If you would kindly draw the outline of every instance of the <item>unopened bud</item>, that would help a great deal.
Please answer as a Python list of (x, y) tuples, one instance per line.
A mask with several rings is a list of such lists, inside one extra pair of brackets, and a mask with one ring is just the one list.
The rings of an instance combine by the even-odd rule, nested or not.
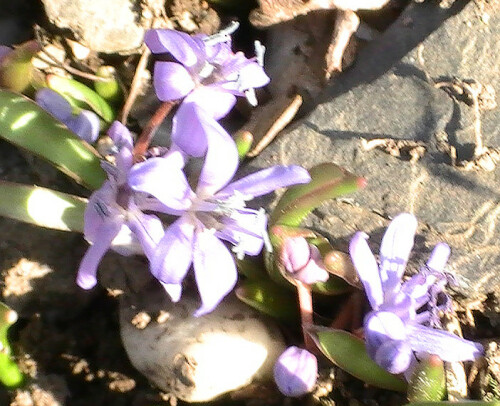
[(312, 391), (316, 383), (318, 370), (316, 357), (311, 353), (304, 349), (292, 346), (284, 351), (277, 360), (274, 369), (274, 378), (280, 392), (289, 397), (298, 397), (303, 395)]
[(318, 282), (323, 282), (327, 280), (329, 275), (324, 266), (322, 260), (321, 255), (317, 247), (308, 243), (306, 239), (302, 237), (293, 237), (285, 240), (281, 252), (280, 261), (288, 272), (296, 279), (306, 284), (312, 284)]

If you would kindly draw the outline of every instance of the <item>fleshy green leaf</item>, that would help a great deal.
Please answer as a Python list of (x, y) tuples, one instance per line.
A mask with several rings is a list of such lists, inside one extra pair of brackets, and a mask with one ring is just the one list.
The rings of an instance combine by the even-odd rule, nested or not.
[(408, 385), (408, 400), (411, 402), (441, 401), (444, 397), (446, 392), (446, 383), (444, 365), (442, 360), (437, 355), (429, 355), (418, 363), (412, 375)]
[(290, 291), (269, 280), (244, 280), (236, 290), (236, 295), (241, 301), (263, 313), (292, 325), (298, 325), (300, 318), (298, 312), (298, 306), (295, 295)]
[(96, 151), (88, 144), (79, 138), (53, 117), (34, 102), (25, 97), (6, 90), (0, 90), (0, 136), (13, 144), (45, 159), (76, 181), (92, 189), (96, 189), (101, 186), (106, 177), (100, 165), (100, 159)]
[(338, 197), (355, 191), (366, 184), (364, 179), (353, 175), (332, 163), (323, 163), (312, 168), (309, 172), (312, 179), (308, 184), (298, 185), (291, 187), (285, 192), (271, 215), (270, 221), (270, 225), (278, 224), (292, 226), (299, 226), (303, 219), (313, 210), (326, 200)]
[(89, 108), (99, 115), (102, 119), (108, 123), (114, 120), (116, 114), (108, 103), (101, 96), (91, 89), (83, 84), (75, 80), (55, 75), (48, 75), (46, 79), (48, 87), (66, 97), (70, 102), (75, 100), (80, 108)]
[(123, 94), (122, 89), (116, 77), (116, 73), (115, 69), (111, 66), (102, 66), (96, 71), (96, 75), (104, 79), (109, 79), (105, 81), (95, 81), (94, 84), (95, 91), (108, 102), (115, 105), (119, 104), (123, 98)]
[(236, 134), (234, 139), (237, 147), (238, 153), (240, 160), (244, 159), (247, 154), (250, 150), (252, 146), (253, 140), (253, 136), (250, 132), (246, 131), (241, 131)]
[(40, 226), (59, 230), (68, 231), (83, 232), (84, 214), (87, 200), (80, 197), (40, 187), (34, 186), (23, 185), (4, 181), (0, 181), (0, 215), (6, 217)]
[(403, 406), (500, 406), (500, 401), (489, 401), (467, 400), (460, 401), (450, 401), (430, 402), (432, 401), (424, 402), (415, 402), (409, 403)]
[(0, 302), (0, 343), (2, 347), (0, 353), (0, 381), (9, 388), (13, 389), (22, 385), (24, 378), (17, 365), (12, 358), (12, 352), (8, 338), (8, 328), (17, 321), (17, 313), (2, 302)]
[(371, 385), (382, 388), (402, 392), (406, 392), (406, 382), (398, 377), (389, 373), (374, 362), (367, 353), (364, 342), (360, 339), (343, 330), (325, 329), (321, 329), (310, 333), (313, 338), (324, 355), (334, 363), (345, 371), (359, 379)]
[(1, 87), (18, 92), (22, 92), (30, 87), (33, 76), (33, 72), (32, 59), (41, 49), (39, 45), (36, 41), (32, 40), (25, 43), (17, 47), (0, 61), (0, 89)]

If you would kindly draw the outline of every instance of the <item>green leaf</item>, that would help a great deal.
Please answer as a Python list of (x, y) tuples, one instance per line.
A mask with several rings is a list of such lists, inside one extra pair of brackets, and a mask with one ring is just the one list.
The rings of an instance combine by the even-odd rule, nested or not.
[(364, 342), (360, 339), (343, 330), (325, 329), (309, 332), (324, 355), (328, 358), (335, 364), (353, 376), (371, 385), (382, 388), (402, 392), (406, 392), (406, 382), (398, 377), (389, 373), (374, 362), (367, 353)]
[(106, 66), (102, 65), (96, 72), (96, 75), (104, 79), (109, 79), (105, 81), (94, 81), (94, 87), (95, 91), (108, 102), (114, 105), (121, 103), (123, 99), (123, 94), (122, 89), (116, 77), (116, 70), (111, 66)]
[(106, 100), (90, 88), (75, 80), (55, 75), (48, 75), (46, 79), (48, 87), (69, 99), (69, 101), (73, 100), (79, 102), (78, 106), (82, 108), (87, 108), (89, 107), (97, 113), (102, 119), (108, 123), (112, 122), (115, 118), (116, 114)]
[(310, 183), (291, 187), (285, 192), (271, 215), (270, 221), (270, 225), (281, 224), (279, 225), (299, 226), (303, 219), (314, 209), (321, 205), (324, 201), (344, 195), (355, 191), (366, 184), (364, 179), (353, 175), (332, 163), (323, 163), (312, 168), (309, 172), (312, 179)]
[(83, 232), (84, 216), (87, 200), (80, 197), (40, 187), (34, 186), (23, 185), (4, 181), (0, 181), (0, 215), (13, 219), (52, 229), (67, 231)]
[(22, 92), (26, 90), (30, 87), (33, 76), (33, 70), (32, 59), (41, 49), (39, 45), (36, 41), (32, 40), (18, 46), (11, 52), (2, 58), (0, 62), (0, 88), (4, 88), (18, 92)]
[(18, 387), (23, 384), (25, 378), (12, 358), (12, 352), (8, 338), (8, 330), (12, 324), (14, 324), (17, 320), (17, 313), (2, 302), (0, 302), (0, 343), (1, 347), (0, 356), (0, 381), (7, 387), (12, 389)]
[(98, 189), (105, 180), (106, 176), (100, 165), (100, 159), (96, 151), (88, 144), (82, 140), (34, 102), (25, 97), (6, 90), (0, 90), (0, 136), (13, 144), (45, 159), (67, 175), (90, 189)]
[(415, 368), (408, 385), (408, 399), (410, 402), (429, 401), (442, 401), (446, 392), (446, 383), (444, 365), (442, 360), (437, 355), (429, 355), (420, 361)]
[(236, 144), (238, 152), (239, 160), (243, 160), (252, 147), (253, 141), (253, 136), (250, 132), (246, 131), (240, 131), (235, 135), (234, 140)]
[(236, 290), (236, 295), (241, 301), (263, 313), (292, 325), (297, 325), (300, 319), (298, 311), (298, 306), (295, 295), (290, 291), (269, 280), (244, 280)]
[(430, 402), (432, 401), (424, 402), (415, 402), (409, 403), (403, 406), (500, 406), (500, 401), (489, 401), (467, 400), (460, 401), (450, 401)]

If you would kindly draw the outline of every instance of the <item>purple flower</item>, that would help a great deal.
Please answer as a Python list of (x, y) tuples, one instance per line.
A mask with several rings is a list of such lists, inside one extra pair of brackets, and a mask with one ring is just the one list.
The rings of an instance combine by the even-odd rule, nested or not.
[(90, 143), (94, 143), (98, 137), (100, 128), (99, 117), (94, 113), (87, 110), (83, 110), (77, 115), (73, 115), (70, 103), (62, 96), (58, 93), (48, 88), (43, 88), (36, 93), (35, 101), (44, 109), (53, 115), (57, 119), (63, 123), (72, 131), (82, 139)]
[(321, 255), (317, 247), (308, 243), (306, 239), (302, 237), (288, 238), (284, 241), (280, 257), (280, 261), (292, 277), (306, 284), (312, 284), (318, 282), (324, 282), (330, 277), (324, 266)]
[[(143, 252), (150, 260), (153, 256), (155, 248), (165, 233), (162, 223), (157, 216), (143, 213), (143, 210), (151, 210), (162, 211), (161, 205), (153, 198), (144, 193), (138, 192), (130, 188), (128, 184), (130, 171), (133, 166), (133, 149), (132, 138), (127, 128), (117, 121), (109, 129), (108, 134), (114, 142), (117, 151), (115, 155), (115, 165), (106, 162), (102, 165), (108, 175), (108, 179), (99, 190), (95, 191), (90, 198), (84, 216), (84, 236), (91, 244), (82, 260), (78, 271), (77, 284), (84, 289), (91, 289), (97, 282), (96, 278), (97, 266), (106, 252), (110, 247), (124, 255)], [(157, 158), (166, 161), (164, 168), (168, 168), (166, 176), (170, 173), (182, 172), (183, 158), (179, 153), (173, 152), (167, 157)], [(174, 194), (176, 186), (173, 180), (168, 185)], [(162, 179), (161, 186), (166, 187), (166, 180)]]
[(298, 397), (303, 395), (312, 391), (316, 383), (318, 370), (316, 357), (307, 350), (292, 346), (284, 351), (277, 360), (274, 367), (274, 378), (280, 392), (289, 397)]
[[(382, 367), (394, 374), (406, 372), (407, 377), (420, 354), (436, 354), (443, 360), (447, 362), (472, 360), (479, 356), (483, 350), (481, 345), (461, 338), (448, 332), (431, 327), (437, 321), (437, 311), (446, 310), (449, 304), (443, 290), (447, 280), (443, 271), (450, 254), (450, 248), (444, 243), (438, 244), (434, 249), (425, 267), (418, 273), (402, 283), (403, 274), (412, 248), (417, 225), (417, 219), (412, 214), (404, 213), (396, 217), (389, 226), (383, 238), (380, 250), (380, 268), (367, 243), (367, 234), (360, 232), (356, 233), (350, 242), (350, 252), (352, 260), (362, 282), (369, 301), (373, 310), (366, 316), (364, 321), (366, 344), (369, 355)], [(438, 307), (438, 295), (445, 296), (445, 303)]]
[(194, 147), (197, 143), (183, 142), (181, 138), (192, 137), (202, 138), (203, 132), (192, 122), (207, 119), (198, 116), (200, 109), (213, 119), (218, 120), (226, 115), (232, 108), (236, 101), (236, 96), (245, 96), (251, 89), (261, 87), (268, 83), (269, 79), (259, 64), (254, 60), (246, 58), (241, 52), (232, 53), (230, 36), (221, 36), (224, 42), (212, 41), (213, 37), (202, 35), (191, 36), (175, 30), (159, 29), (153, 29), (146, 32), (144, 41), (154, 54), (170, 53), (176, 62), (159, 61), (155, 63), (154, 72), (154, 85), (158, 98), (163, 101), (170, 101), (184, 99), (173, 120), (172, 142), (188, 148), (185, 152), (194, 156), (202, 156), (205, 151), (195, 150), (189, 150), (189, 146)]
[(178, 172), (169, 177), (174, 184), (184, 184), (183, 188), (173, 188), (179, 192), (174, 195), (169, 183), (160, 184), (160, 180), (164, 180), (169, 163), (161, 159), (151, 159), (132, 167), (128, 183), (134, 191), (147, 193), (157, 198), (171, 214), (179, 216), (179, 219), (166, 229), (165, 234), (159, 243), (151, 262), (151, 271), (156, 278), (160, 280), (174, 301), (180, 298), (182, 282), (192, 264), (202, 303), (195, 315), (199, 316), (211, 312), (225, 296), (233, 289), (237, 279), (237, 273), (233, 257), (221, 240), (227, 241), (234, 245), (233, 250), (239, 255), (257, 255), (262, 249), (266, 235), (267, 220), (264, 212), (244, 207), (246, 201), (268, 193), (280, 187), (311, 181), (307, 170), (297, 166), (276, 166), (260, 171), (229, 184), (238, 166), (238, 159), (234, 142), (224, 130), (207, 132), (208, 149), (195, 192), (193, 191), (184, 175)]

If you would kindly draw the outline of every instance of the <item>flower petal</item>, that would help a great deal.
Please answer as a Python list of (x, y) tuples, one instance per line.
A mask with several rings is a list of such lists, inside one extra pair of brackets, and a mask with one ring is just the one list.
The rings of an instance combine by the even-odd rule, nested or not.
[(180, 63), (188, 67), (192, 67), (198, 63), (199, 59), (203, 57), (203, 54), (195, 40), (189, 35), (175, 30), (161, 29), (152, 29), (145, 32), (144, 41), (149, 48), (154, 53), (170, 53)]
[(178, 109), (172, 120), (172, 135), (171, 133), (172, 142), (185, 153), (194, 157), (201, 157), (206, 153), (207, 147), (207, 131), (211, 131), (211, 126), (209, 120), (215, 121), (207, 115), (199, 114), (195, 105), (191, 103), (187, 103), (183, 102)]
[(231, 93), (226, 91), (218, 85), (211, 85), (207, 86), (203, 86), (199, 87), (189, 94), (184, 101), (186, 103), (193, 103), (199, 107), (216, 120), (218, 120), (226, 116), (236, 103), (236, 97)]
[(352, 261), (363, 284), (367, 296), (372, 308), (377, 309), (384, 301), (384, 296), (377, 263), (367, 243), (368, 235), (362, 232), (357, 232), (350, 241), (349, 250)]
[(434, 248), (427, 263), (427, 267), (436, 272), (443, 272), (450, 255), (451, 251), (449, 246), (445, 243), (438, 243)]
[(126, 148), (132, 151), (133, 147), (133, 140), (129, 130), (122, 123), (118, 121), (114, 121), (109, 128), (107, 133), (114, 143), (117, 149)]
[(170, 297), (173, 303), (174, 302), (175, 303), (179, 301), (181, 297), (182, 293), (182, 284), (170, 284), (164, 283), (160, 281), (160, 282), (162, 286)]
[(155, 63), (154, 68), (154, 87), (157, 97), (162, 101), (168, 101), (177, 100), (183, 98), (191, 92), (194, 88), (195, 84), (190, 74), (181, 64), (173, 62), (164, 62), (160, 61)]
[(414, 243), (414, 237), (418, 223), (414, 215), (408, 213), (402, 213), (392, 220), (383, 237), (380, 249), (380, 276), (386, 297), (388, 297), (399, 290), (400, 283), (412, 248)]
[(240, 74), (239, 81), (239, 90), (246, 90), (252, 88), (258, 88), (262, 87), (266, 85), (270, 82), (270, 79), (264, 71), (264, 70), (257, 62), (248, 63), (243, 66), (239, 73)]
[(80, 138), (89, 143), (94, 143), (97, 139), (99, 135), (100, 125), (99, 118), (96, 114), (88, 110), (84, 110), (77, 116), (69, 118), (66, 123), (69, 129), (79, 136)]
[(196, 191), (197, 195), (202, 196), (211, 196), (227, 184), (233, 177), (238, 167), (239, 161), (237, 148), (235, 143), (226, 131), (214, 120), (210, 119), (205, 121), (206, 134), (207, 138), (207, 151)]
[(408, 324), (407, 329), (408, 335), (407, 339), (413, 351), (420, 353), (426, 353), (438, 355), (443, 361), (450, 362), (473, 360), (482, 355), (484, 350), (481, 344), (466, 340), (449, 332), (435, 329), (415, 324)]
[(202, 303), (202, 305), (194, 314), (195, 318), (211, 312), (234, 287), (237, 280), (237, 273), (235, 263), (233, 257), (223, 243), (215, 236), (211, 230), (206, 229), (201, 232), (196, 233), (193, 260), (196, 281)]
[(130, 171), (128, 181), (129, 186), (134, 190), (147, 193), (155, 197), (162, 203), (168, 207), (177, 210), (187, 209), (191, 203), (190, 199), (193, 193), (182, 170), (179, 167), (176, 159), (171, 159), (160, 157), (149, 159), (145, 161), (134, 165)]
[(97, 281), (96, 275), (98, 265), (104, 255), (108, 250), (113, 240), (124, 224), (119, 221), (108, 221), (101, 224), (98, 228), (95, 233), (93, 244), (88, 248), (80, 263), (76, 282), (82, 289), (91, 289), (96, 285)]
[(190, 223), (181, 217), (166, 229), (164, 236), (160, 241), (150, 261), (150, 265), (151, 273), (161, 282), (165, 284), (181, 284), (188, 271), (192, 261), (193, 254), (194, 225)]
[(410, 345), (406, 342), (401, 340), (388, 340), (381, 345), (377, 350), (374, 359), (377, 364), (392, 374), (399, 374), (405, 372), (409, 367), (412, 361), (413, 355)]
[(97, 237), (98, 231), (107, 219), (112, 218), (118, 218), (119, 214), (114, 208), (116, 196), (116, 189), (110, 181), (105, 181), (101, 188), (92, 193), (87, 204), (84, 214), (84, 236), (87, 241), (94, 242)]
[(69, 102), (61, 95), (57, 92), (51, 89), (47, 88), (42, 88), (36, 93), (35, 100), (38, 105), (51, 114), (60, 121), (64, 123), (72, 117), (72, 108)]
[(230, 184), (216, 194), (216, 197), (222, 199), (232, 196), (236, 191), (245, 196), (250, 196), (250, 198), (263, 195), (274, 191), (279, 188), (291, 185), (306, 183), (310, 182), (311, 178), (307, 170), (299, 166), (294, 165), (290, 166), (283, 166), (277, 165), (251, 174)]
[(135, 216), (129, 215), (127, 224), (139, 241), (146, 257), (151, 261), (155, 253), (158, 244), (164, 235), (164, 231), (162, 222), (157, 216), (145, 214), (141, 212), (138, 209), (131, 212), (138, 213)]
[(233, 249), (237, 254), (258, 255), (262, 250), (264, 243), (264, 238), (267, 238), (267, 217), (263, 211), (258, 211), (250, 209), (244, 210), (236, 210), (230, 216), (223, 216), (220, 221), (225, 227), (215, 232), (218, 237), (235, 245)]

